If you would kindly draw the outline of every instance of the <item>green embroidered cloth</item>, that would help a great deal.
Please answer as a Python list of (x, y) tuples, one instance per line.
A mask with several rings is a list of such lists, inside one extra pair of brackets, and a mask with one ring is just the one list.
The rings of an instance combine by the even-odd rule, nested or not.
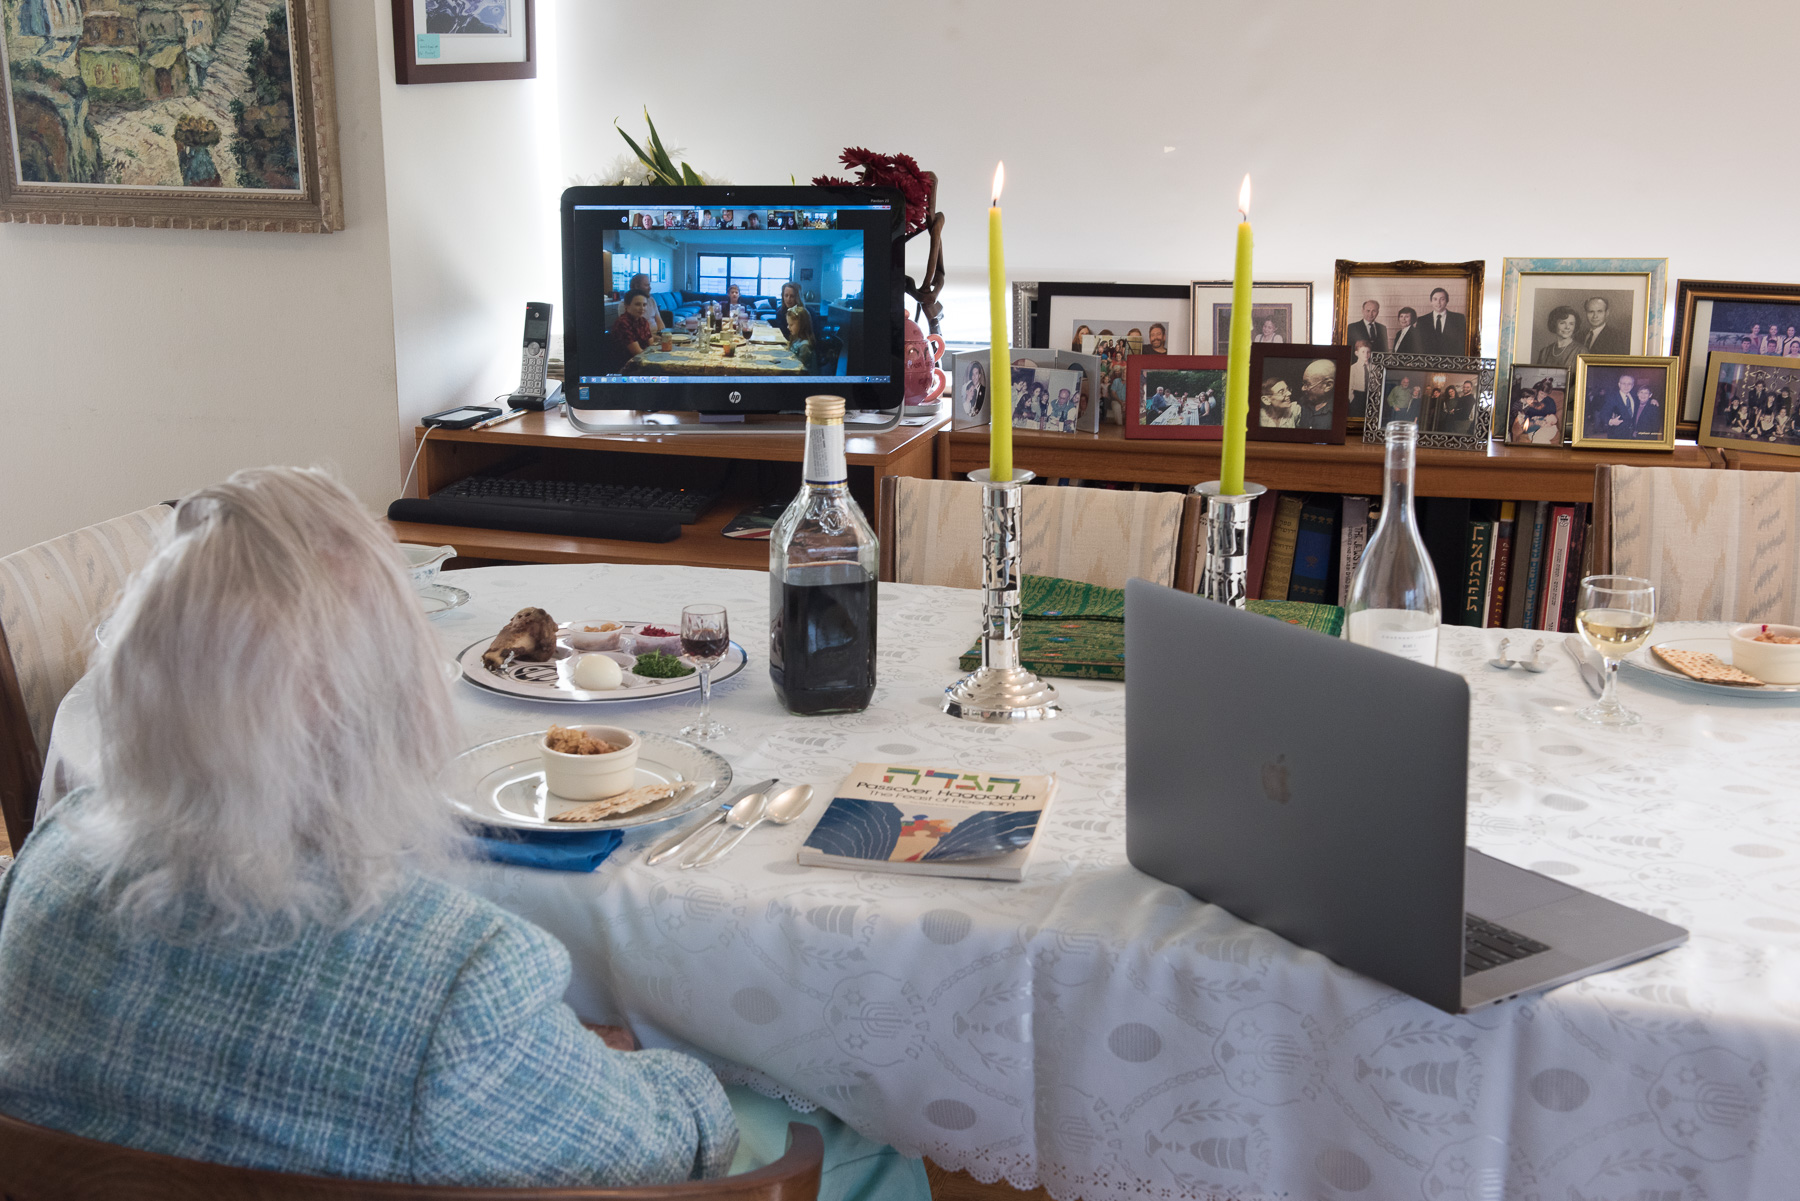
[[(1021, 582), (1022, 611), (1021, 662), (1040, 676), (1124, 680), (1124, 591), (1065, 579), (1026, 575)], [(1343, 628), (1344, 612), (1340, 607), (1299, 602), (1251, 600), (1247, 610), (1337, 637)], [(980, 665), (979, 643), (959, 658), (962, 670), (972, 670)]]

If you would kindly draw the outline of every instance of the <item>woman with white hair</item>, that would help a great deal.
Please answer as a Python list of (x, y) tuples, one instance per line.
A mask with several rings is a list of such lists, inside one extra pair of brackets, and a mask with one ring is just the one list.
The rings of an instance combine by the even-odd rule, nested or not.
[[(0, 1113), (91, 1138), (192, 1159), (313, 1175), (467, 1185), (631, 1185), (724, 1174), (740, 1138), (727, 1092), (703, 1063), (673, 1050), (614, 1051), (562, 1002), (572, 974), (566, 950), (545, 931), (437, 877), (455, 853), (459, 832), (436, 784), (459, 739), (437, 647), (390, 536), (322, 471), (271, 468), (242, 472), (181, 502), (166, 543), (126, 588), (93, 671), (94, 713), (102, 736), (97, 785), (68, 796), (39, 822), (0, 889)], [(861, 1153), (861, 1173), (893, 1168), (893, 1154), (839, 1127), (826, 1143)]]

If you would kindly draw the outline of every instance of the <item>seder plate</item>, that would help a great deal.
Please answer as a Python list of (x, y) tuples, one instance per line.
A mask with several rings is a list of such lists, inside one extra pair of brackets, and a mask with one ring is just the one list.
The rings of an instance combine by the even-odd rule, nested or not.
[(538, 749), (546, 731), (541, 730), (484, 743), (460, 754), (450, 765), (448, 801), (460, 815), (488, 825), (570, 834), (645, 826), (675, 819), (715, 803), (729, 789), (733, 773), (727, 761), (715, 752), (687, 740), (663, 734), (634, 731), (642, 741), (633, 786), (676, 784), (679, 791), (673, 796), (617, 817), (582, 823), (552, 823), (549, 816), (588, 803), (563, 799), (547, 791)]
[[(559, 623), (556, 658), (548, 662), (514, 662), (496, 670), (481, 658), (495, 636), (490, 635), (468, 646), (456, 656), (465, 681), (485, 690), (530, 700), (580, 704), (630, 702), (685, 694), (699, 689), (698, 671), (673, 680), (635, 676), (630, 669), (636, 657), (636, 631), (655, 623), (597, 619)], [(604, 653), (618, 662), (624, 672), (624, 686), (611, 691), (592, 691), (576, 688), (571, 678), (575, 662), (582, 653)], [(735, 640), (711, 674), (715, 686), (740, 672), (747, 664), (747, 653)], [(622, 627), (618, 641), (589, 630), (607, 621), (618, 621)], [(677, 640), (657, 640), (653, 648), (678, 655)]]
[[(1621, 663), (1644, 673), (1688, 688), (1725, 696), (1754, 697), (1780, 696), (1790, 698), (1800, 694), (1800, 685), (1765, 684), (1760, 687), (1712, 683), (1696, 680), (1673, 669), (1652, 654), (1652, 646), (1646, 646), (1622, 659)], [(1673, 649), (1715, 655), (1727, 664), (1732, 663), (1732, 644), (1726, 636), (1696, 636), (1660, 640), (1653, 644)]]

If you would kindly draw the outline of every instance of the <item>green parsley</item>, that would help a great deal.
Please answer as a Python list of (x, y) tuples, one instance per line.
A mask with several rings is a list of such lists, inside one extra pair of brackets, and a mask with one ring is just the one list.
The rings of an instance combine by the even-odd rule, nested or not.
[(633, 669), (634, 673), (643, 677), (661, 679), (676, 679), (693, 673), (695, 669), (683, 663), (677, 657), (661, 652), (651, 652), (636, 657)]

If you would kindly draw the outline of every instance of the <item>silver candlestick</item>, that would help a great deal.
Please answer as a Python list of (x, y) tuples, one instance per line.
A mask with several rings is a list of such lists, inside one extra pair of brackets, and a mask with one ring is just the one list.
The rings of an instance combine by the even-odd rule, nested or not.
[(1205, 557), (1202, 567), (1199, 593), (1207, 598), (1242, 609), (1246, 605), (1251, 509), (1253, 500), (1267, 491), (1262, 485), (1247, 482), (1241, 495), (1222, 494), (1219, 480), (1195, 485), (1194, 492), (1206, 498), (1205, 531)]
[(1056, 690), (1020, 664), (1021, 605), (1020, 584), (1023, 484), (1034, 477), (1030, 471), (1015, 471), (1010, 480), (995, 481), (986, 469), (970, 473), (970, 479), (983, 486), (983, 580), (984, 626), (981, 642), (982, 666), (945, 690), (943, 710), (956, 718), (993, 723), (1029, 722), (1056, 718), (1061, 712)]

